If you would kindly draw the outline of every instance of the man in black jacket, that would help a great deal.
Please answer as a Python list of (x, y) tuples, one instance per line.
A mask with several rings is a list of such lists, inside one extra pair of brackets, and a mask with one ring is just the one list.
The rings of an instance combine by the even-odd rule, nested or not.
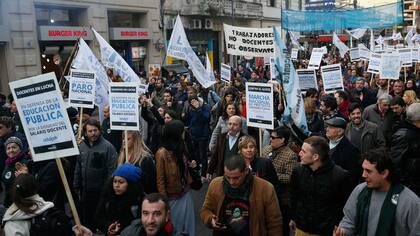
[(401, 182), (419, 196), (420, 196), (420, 132), (420, 103), (413, 103), (406, 109), (407, 120), (403, 121), (398, 130), (392, 135), (391, 152), (391, 156), (393, 161), (401, 172)]
[(329, 147), (330, 151), (329, 154), (331, 159), (335, 164), (348, 171), (353, 181), (353, 188), (359, 183), (361, 173), (360, 152), (348, 139), (344, 134), (347, 126), (347, 122), (342, 118), (338, 117), (335, 117), (324, 122), (327, 126), (326, 131), (326, 135), (329, 141)]
[(351, 191), (351, 179), (348, 172), (333, 163), (328, 155), (329, 148), (326, 140), (319, 136), (313, 136), (306, 139), (299, 154), (302, 165), (295, 168), (292, 173), (291, 178), (290, 190), (291, 208), (291, 220), (289, 224), (292, 231), (295, 230), (298, 235), (303, 233), (322, 235), (332, 235), (334, 228), (340, 221), (342, 217), (342, 209)]

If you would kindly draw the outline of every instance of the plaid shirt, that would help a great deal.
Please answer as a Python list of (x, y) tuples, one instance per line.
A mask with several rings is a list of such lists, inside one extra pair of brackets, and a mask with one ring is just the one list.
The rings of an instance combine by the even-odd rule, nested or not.
[(279, 201), (283, 204), (289, 204), (289, 195), (288, 186), (290, 182), (292, 171), (295, 167), (299, 165), (298, 158), (295, 152), (294, 152), (287, 146), (283, 146), (273, 151), (271, 145), (267, 145), (269, 146), (264, 147), (262, 153), (262, 158), (269, 158), (272, 162), (277, 174), (280, 183), (284, 191), (281, 191), (285, 194), (281, 194)]

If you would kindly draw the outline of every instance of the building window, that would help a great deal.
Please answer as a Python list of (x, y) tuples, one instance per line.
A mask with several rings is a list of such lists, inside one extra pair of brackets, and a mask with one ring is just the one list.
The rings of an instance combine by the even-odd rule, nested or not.
[(267, 0), (267, 6), (272, 7), (276, 7), (276, 0)]
[(108, 23), (109, 27), (133, 28), (146, 28), (147, 26), (147, 21), (146, 16), (148, 16), (144, 13), (123, 12), (119, 12), (109, 11), (108, 14)]

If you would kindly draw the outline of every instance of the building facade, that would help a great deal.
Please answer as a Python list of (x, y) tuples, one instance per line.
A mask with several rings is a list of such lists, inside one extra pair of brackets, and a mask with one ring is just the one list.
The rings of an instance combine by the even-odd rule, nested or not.
[(125, 59), (135, 71), (147, 70), (148, 64), (162, 64), (161, 58), (164, 53), (160, 42), (163, 42), (162, 32), (159, 22), (160, 12), (159, 1), (149, 0), (137, 1), (133, 0), (11, 0), (0, 0), (0, 7), (0, 62), (0, 92), (9, 93), (8, 83), (15, 80), (53, 71), (60, 77), (70, 55), (79, 37), (83, 37), (94, 50), (98, 52), (94, 37), (90, 27), (92, 27), (106, 39)]

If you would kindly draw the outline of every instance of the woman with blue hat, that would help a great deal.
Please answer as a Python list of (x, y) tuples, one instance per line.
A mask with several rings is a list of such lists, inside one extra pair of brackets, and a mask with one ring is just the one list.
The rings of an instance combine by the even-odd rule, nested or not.
[(138, 215), (139, 211), (139, 203), (141, 203), (144, 195), (143, 190), (140, 183), (142, 174), (142, 169), (132, 164), (125, 163), (119, 166), (114, 172), (113, 176), (108, 182), (102, 194), (96, 213), (96, 219), (98, 227), (101, 231), (107, 235), (119, 235), (123, 229), (129, 225)]

